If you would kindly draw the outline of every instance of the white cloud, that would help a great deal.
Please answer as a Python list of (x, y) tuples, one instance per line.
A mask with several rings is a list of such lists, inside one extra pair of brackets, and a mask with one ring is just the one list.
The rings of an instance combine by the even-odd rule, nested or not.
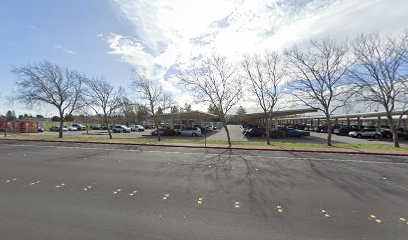
[[(134, 27), (135, 34), (131, 36), (125, 36), (113, 33), (98, 36), (106, 40), (110, 48), (110, 53), (119, 57), (123, 61), (147, 71), (176, 95), (180, 96), (182, 91), (178, 85), (178, 81), (172, 76), (179, 68), (190, 64), (195, 58), (211, 54), (215, 52), (228, 56), (238, 61), (244, 53), (262, 52), (266, 49), (280, 50), (293, 44), (329, 35), (335, 38), (353, 37), (356, 33), (377, 31), (387, 33), (403, 29), (408, 21), (408, 15), (405, 11), (408, 7), (408, 1), (402, 0), (301, 0), (209, 0), (205, 1), (183, 0), (141, 0), (137, 1), (129, 0), (114, 0), (113, 4), (117, 10), (117, 14), (130, 22)], [(178, 97), (181, 105), (192, 97)], [(254, 104), (248, 100), (241, 104), (253, 108)], [(200, 110), (206, 110), (204, 105)]]
[(65, 47), (58, 44), (56, 44), (55, 43), (54, 48), (62, 51), (68, 54), (73, 55), (77, 55), (77, 52), (74, 51), (70, 49)]

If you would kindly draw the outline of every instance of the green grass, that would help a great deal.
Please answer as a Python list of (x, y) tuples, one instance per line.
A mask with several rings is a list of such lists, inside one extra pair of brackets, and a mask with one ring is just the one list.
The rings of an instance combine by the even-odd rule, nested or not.
[[(408, 146), (403, 146), (399, 148), (396, 148), (388, 144), (336, 144), (331, 147), (324, 144), (310, 143), (275, 142), (272, 142), (269, 146), (264, 142), (232, 142), (233, 146), (250, 146), (266, 148), (293, 149), (309, 149), (342, 150), (365, 151), (404, 152), (408, 152)], [(66, 140), (95, 141), (137, 143), (158, 143), (157, 139), (149, 137), (135, 138), (116, 138), (110, 139), (106, 137), (82, 136), (64, 136), (65, 141)], [(198, 140), (190, 139), (192, 140), (180, 139), (167, 139), (160, 142), (161, 143), (174, 143), (191, 144), (204, 145), (204, 140)], [(52, 140), (53, 139), (58, 139), (58, 136), (43, 136), (35, 135), (22, 134), (7, 138), (21, 138), (44, 139)], [(207, 141), (207, 145), (227, 145), (227, 141)]]

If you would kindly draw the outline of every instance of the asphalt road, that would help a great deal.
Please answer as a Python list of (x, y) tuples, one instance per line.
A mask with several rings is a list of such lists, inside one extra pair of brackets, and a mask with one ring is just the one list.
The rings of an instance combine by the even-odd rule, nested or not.
[(178, 239), (331, 239), (408, 239), (408, 158), (397, 157), (321, 154), (311, 154), (268, 152), (246, 152), (234, 151), (231, 155), (227, 152), (177, 148), (128, 147), (123, 146), (15, 142), (17, 143), (0, 143), (0, 239)]

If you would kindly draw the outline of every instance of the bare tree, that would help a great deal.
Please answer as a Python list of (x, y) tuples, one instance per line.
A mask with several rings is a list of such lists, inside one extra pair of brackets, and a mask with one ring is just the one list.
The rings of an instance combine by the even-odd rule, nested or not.
[(120, 109), (123, 114), (123, 121), (124, 121), (126, 125), (134, 124), (136, 120), (136, 113), (135, 108), (136, 110), (136, 104), (132, 103), (132, 102), (129, 98), (125, 97), (122, 99), (122, 103)]
[(83, 106), (84, 102), (82, 97), (83, 89), (83, 84), (86, 79), (84, 75), (76, 71), (64, 69), (57, 65), (46, 61), (44, 61), (37, 64), (30, 64), (25, 66), (13, 68), (12, 72), (16, 74), (18, 78), (15, 83), (17, 90), (14, 94), (13, 98), (30, 106), (37, 104), (48, 104), (54, 106), (58, 111), (60, 119), (59, 138), (63, 138), (64, 114), (71, 115), (76, 110)]
[(194, 95), (196, 102), (209, 103), (216, 109), (219, 117), (224, 126), (227, 136), (229, 148), (231, 148), (231, 140), (229, 130), (228, 131), (226, 116), (230, 109), (236, 105), (240, 101), (243, 96), (241, 80), (241, 77), (238, 73), (238, 69), (232, 64), (227, 61), (226, 57), (212, 56), (212, 57), (202, 60), (198, 66), (193, 65), (183, 74), (178, 77), (185, 83), (190, 92)]
[(135, 76), (133, 83), (134, 87), (135, 87), (140, 99), (146, 102), (148, 106), (147, 110), (148, 110), (149, 114), (153, 120), (156, 128), (158, 141), (161, 141), (161, 138), (159, 128), (159, 123), (157, 117), (157, 112), (160, 108), (164, 111), (174, 105), (173, 99), (171, 95), (165, 91), (164, 91), (162, 86), (158, 83), (147, 77), (145, 73), (140, 73), (134, 70)]
[[(365, 101), (381, 105), (384, 108), (393, 136), (394, 147), (399, 147), (397, 128), (402, 117), (402, 115), (397, 123), (393, 118), (391, 113), (395, 111), (397, 106), (406, 107), (407, 94), (408, 64), (407, 60), (408, 56), (408, 32), (398, 36), (381, 36), (377, 33), (373, 34), (362, 34), (356, 37), (353, 43), (353, 52), (356, 59), (357, 65), (352, 69), (351, 73), (358, 97)], [(403, 110), (401, 114), (406, 114), (407, 110)]]
[(137, 123), (142, 124), (142, 122), (148, 118), (149, 116), (149, 111), (147, 106), (138, 103), (135, 105), (136, 117)]
[(114, 111), (118, 109), (121, 105), (125, 94), (125, 90), (121, 87), (115, 88), (111, 85), (103, 78), (94, 78), (86, 81), (87, 89), (86, 93), (88, 106), (91, 108), (100, 119), (103, 125), (107, 126), (109, 137), (112, 140), (111, 126), (111, 122)]
[(262, 108), (264, 114), (267, 142), (270, 146), (270, 133), (272, 125), (272, 115), (275, 107), (281, 94), (280, 89), (280, 85), (284, 75), (284, 71), (280, 64), (281, 60), (278, 54), (274, 52), (267, 52), (263, 59), (260, 55), (249, 56), (245, 56), (242, 62), (242, 66), (246, 76), (250, 83), (250, 90), (257, 98), (259, 106)]
[(288, 82), (288, 89), (293, 97), (298, 101), (310, 107), (316, 108), (324, 113), (328, 132), (327, 141), (327, 145), (332, 146), (332, 131), (331, 114), (338, 109), (346, 105), (352, 91), (347, 87), (346, 75), (352, 63), (349, 53), (347, 43), (337, 43), (327, 37), (325, 39), (317, 41), (312, 41), (301, 51), (295, 44), (292, 48), (284, 50), (286, 66), (288, 76), (292, 78)]

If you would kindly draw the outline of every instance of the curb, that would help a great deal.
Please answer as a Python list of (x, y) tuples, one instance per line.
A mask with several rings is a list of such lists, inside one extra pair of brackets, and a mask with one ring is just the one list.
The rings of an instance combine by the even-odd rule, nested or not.
[[(86, 141), (72, 140), (74, 141), (66, 140), (58, 140), (36, 139), (0, 139), (0, 140), (5, 142), (9, 141), (24, 142), (42, 142), (65, 143), (71, 143), (90, 144), (113, 145), (143, 146), (154, 147), (163, 147), (186, 148), (190, 148), (201, 149), (206, 148), (202, 146), (180, 145), (157, 144), (141, 143), (132, 143), (110, 142)], [(408, 157), (408, 153), (379, 152), (360, 152), (352, 151), (320, 150), (298, 149), (275, 149), (259, 148), (237, 147), (231, 147), (232, 150), (262, 151), (277, 152), (283, 152), (316, 153), (326, 153), (341, 154), (364, 155), (371, 155), (394, 156), (404, 156)], [(219, 149), (224, 150), (228, 149), (227, 147), (207, 146), (206, 149)]]

